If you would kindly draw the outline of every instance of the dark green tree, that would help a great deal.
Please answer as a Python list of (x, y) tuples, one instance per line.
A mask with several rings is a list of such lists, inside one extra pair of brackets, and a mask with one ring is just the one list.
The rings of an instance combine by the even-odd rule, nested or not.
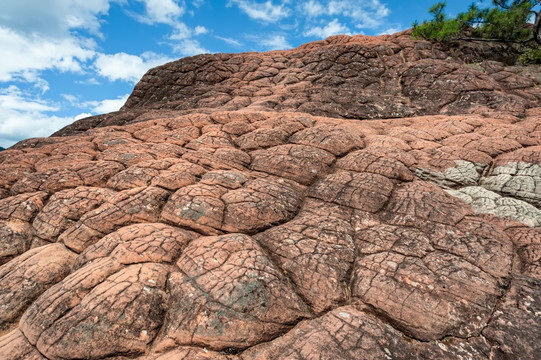
[[(541, 0), (493, 0), (493, 7), (482, 9), (472, 4), (467, 11), (453, 18), (448, 18), (444, 12), (447, 2), (438, 2), (428, 10), (433, 16), (432, 21), (425, 21), (421, 24), (414, 23), (412, 36), (416, 37), (444, 42), (462, 39), (469, 40), (499, 41), (506, 42), (522, 42), (535, 41), (541, 45), (541, 11), (536, 11), (537, 6), (541, 4)], [(533, 26), (529, 22), (533, 15), (535, 20)]]

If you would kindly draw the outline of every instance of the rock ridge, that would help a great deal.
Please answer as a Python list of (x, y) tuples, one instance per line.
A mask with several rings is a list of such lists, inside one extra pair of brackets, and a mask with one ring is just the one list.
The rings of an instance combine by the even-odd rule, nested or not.
[[(120, 112), (79, 121), (55, 135), (67, 134), (98, 125), (121, 125), (142, 115), (138, 121), (148, 118), (150, 110), (212, 113), (217, 109), (225, 110), (276, 111), (282, 112), (295, 111), (328, 117), (356, 119), (391, 118), (441, 114), (450, 115), (469, 113), (484, 114), (493, 113), (523, 114), (525, 109), (537, 106), (541, 98), (541, 92), (538, 86), (541, 81), (541, 67), (508, 66), (499, 62), (470, 56), (472, 46), (450, 49), (426, 41), (412, 40), (407, 32), (376, 37), (338, 35), (325, 40), (306, 44), (292, 50), (255, 53), (201, 55), (175, 61), (149, 70), (137, 85)], [(495, 46), (484, 49), (483, 56), (493, 53), (502, 54), (507, 50)]]

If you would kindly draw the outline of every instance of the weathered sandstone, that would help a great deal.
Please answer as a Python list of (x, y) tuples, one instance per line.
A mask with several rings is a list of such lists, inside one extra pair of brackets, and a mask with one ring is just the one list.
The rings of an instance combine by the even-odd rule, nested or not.
[(540, 68), (511, 66), (492, 60), (472, 63), (468, 47), (458, 58), (439, 46), (398, 34), (374, 38), (339, 36), (283, 52), (203, 55), (179, 60), (148, 71), (121, 111), (77, 121), (48, 139), (28, 139), (0, 153), (0, 358), (13, 360), (138, 359), (142, 360), (203, 359), (243, 360), (270, 359), (536, 359), (541, 351), (541, 116)]

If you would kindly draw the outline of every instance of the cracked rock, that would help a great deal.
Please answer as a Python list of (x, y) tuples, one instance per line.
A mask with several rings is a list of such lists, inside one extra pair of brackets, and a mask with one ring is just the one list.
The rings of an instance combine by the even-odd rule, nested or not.
[(171, 273), (168, 282), (171, 295), (163, 333), (157, 344), (157, 348), (164, 349), (182, 345), (202, 345), (217, 350), (232, 348), (242, 349), (273, 338), (301, 319), (311, 316), (305, 305), (288, 282), (267, 257), (257, 243), (250, 237), (240, 234), (232, 234), (216, 237), (202, 237), (191, 242), (177, 262), (178, 270)]
[(216, 171), (205, 174), (199, 183), (182, 188), (171, 196), (162, 213), (162, 219), (171, 223), (192, 228), (207, 234), (217, 234), (224, 231), (231, 232), (254, 232), (265, 227), (291, 219), (295, 215), (299, 208), (304, 187), (292, 181), (262, 174), (255, 174), (251, 175), (235, 171)]
[(33, 249), (14, 259), (0, 267), (0, 301), (1, 305), (0, 310), (0, 328), (13, 321), (40, 295), (51, 286), (58, 282), (68, 275), (75, 260), (76, 254), (70, 251), (60, 244), (51, 244), (45, 246)]
[(142, 222), (157, 222), (159, 211), (169, 195), (168, 191), (155, 187), (148, 187), (146, 188), (136, 188), (120, 192), (108, 198), (106, 202), (98, 208), (87, 213), (60, 235), (58, 239), (64, 243), (67, 247), (79, 253), (88, 246), (94, 243), (102, 236), (112, 232), (118, 228), (135, 223)]
[(410, 38), (410, 31), (376, 37), (338, 35), (289, 50), (260, 53), (198, 55), (153, 68), (142, 78), (121, 110), (76, 121), (48, 138), (28, 139), (0, 152), (0, 359), (14, 360), (320, 359), (536, 359), (541, 349), (539, 295), (541, 274), (540, 197), (541, 135), (540, 66), (508, 66), (516, 55), (500, 44), (458, 41), (453, 48)]
[(108, 197), (112, 196), (113, 192), (107, 189), (86, 187), (79, 187), (72, 190), (65, 190), (55, 193), (49, 200), (47, 204), (38, 214), (33, 222), (33, 226), (36, 235), (45, 240), (53, 241), (63, 232), (69, 227), (79, 220), (82, 215), (98, 207), (104, 203)]
[(160, 327), (165, 309), (166, 295), (164, 291), (167, 274), (167, 268), (161, 264), (149, 263), (130, 265), (123, 268), (110, 260), (106, 259), (88, 265), (73, 273), (61, 282), (49, 289), (45, 296), (40, 297), (24, 315), (21, 321), (21, 329), (30, 342), (44, 355), (50, 359), (80, 358), (91, 359), (99, 359), (114, 355), (131, 355), (144, 353)]
[(377, 359), (411, 359), (416, 357), (407, 341), (403, 337), (399, 336), (397, 331), (388, 325), (381, 322), (372, 316), (349, 306), (336, 308), (318, 319), (303, 321), (293, 329), (283, 336), (269, 343), (262, 344), (243, 353), (241, 357), (244, 360), (255, 360), (287, 358), (296, 359), (312, 359), (316, 358), (329, 359), (338, 357), (346, 359), (366, 359), (370, 358)]
[(490, 341), (496, 344), (491, 350), (491, 356), (498, 358), (535, 359), (541, 350), (540, 343), (530, 335), (541, 332), (541, 284), (538, 280), (530, 279), (525, 277), (514, 280), (508, 293), (506, 296), (502, 305), (495, 313), (492, 321), (487, 328), (483, 330), (483, 335)]
[(504, 197), (494, 192), (487, 190), (483, 187), (477, 186), (462, 188), (458, 190), (448, 190), (448, 193), (468, 203), (476, 213), (492, 214), (512, 219), (523, 223), (533, 227), (541, 227), (541, 210), (524, 201), (508, 197)]

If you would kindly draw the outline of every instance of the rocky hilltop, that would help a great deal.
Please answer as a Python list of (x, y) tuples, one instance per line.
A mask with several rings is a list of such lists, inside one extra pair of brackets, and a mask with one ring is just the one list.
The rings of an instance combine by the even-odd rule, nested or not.
[(137, 359), (141, 360), (200, 359), (537, 359), (541, 351), (541, 71), (540, 67), (511, 66), (497, 60), (498, 49), (472, 46), (453, 49), (410, 39), (407, 33), (378, 37), (338, 36), (290, 50), (264, 53), (202, 55), (173, 62), (148, 71), (119, 112), (79, 120), (49, 138), (26, 140), (0, 153), (0, 359)]

